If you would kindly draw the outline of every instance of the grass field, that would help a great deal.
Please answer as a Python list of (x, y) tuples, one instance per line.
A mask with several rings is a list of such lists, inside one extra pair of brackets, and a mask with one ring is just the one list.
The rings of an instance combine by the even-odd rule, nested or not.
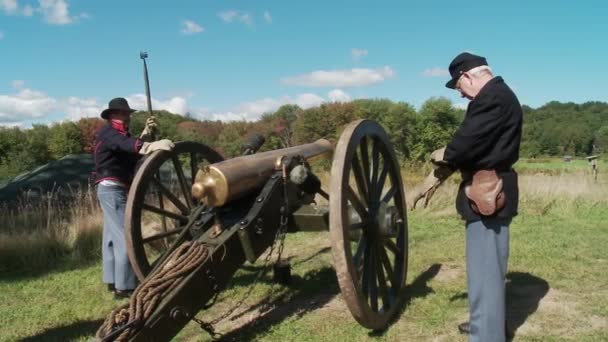
[[(300, 233), (287, 235), (285, 254), (291, 260), (294, 283), (289, 287), (276, 286), (271, 305), (261, 312), (257, 304), (265, 299), (271, 283), (268, 276), (257, 286), (241, 311), (233, 318), (216, 326), (228, 340), (299, 341), (466, 341), (457, 331), (455, 325), (467, 319), (467, 309), (464, 262), (464, 225), (457, 216), (452, 203), (457, 186), (449, 182), (439, 189), (429, 207), (410, 212), (408, 219), (410, 238), (407, 305), (395, 323), (386, 332), (374, 333), (359, 326), (353, 319), (341, 298), (331, 260), (331, 251), (327, 233)], [(515, 341), (608, 341), (608, 331), (608, 190), (607, 173), (601, 168), (598, 182), (593, 181), (583, 165), (567, 171), (553, 172), (552, 161), (545, 169), (535, 163), (522, 164), (520, 214), (511, 224), (511, 242), (507, 290), (509, 328), (516, 330)], [(28, 270), (4, 270), (0, 279), (0, 340), (57, 341), (90, 339), (108, 312), (123, 302), (114, 300), (101, 284), (101, 268), (98, 258), (77, 258), (79, 248), (70, 250), (51, 264), (42, 263)], [(218, 304), (197, 317), (209, 320), (222, 313), (247, 289), (258, 265), (248, 265), (236, 274), (232, 287), (220, 296)], [(175, 339), (181, 341), (209, 341), (210, 337), (191, 322)]]

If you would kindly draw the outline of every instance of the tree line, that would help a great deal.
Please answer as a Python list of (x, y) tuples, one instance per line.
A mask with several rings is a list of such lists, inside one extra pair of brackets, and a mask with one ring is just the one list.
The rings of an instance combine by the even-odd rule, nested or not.
[[(344, 126), (351, 121), (361, 118), (375, 119), (385, 128), (399, 157), (404, 160), (420, 161), (426, 159), (433, 150), (446, 144), (463, 119), (466, 111), (454, 107), (452, 102), (445, 98), (429, 98), (417, 111), (411, 104), (383, 99), (359, 99), (346, 103), (327, 103), (313, 108), (303, 109), (295, 105), (284, 105), (274, 112), (267, 113), (255, 122), (240, 121), (228, 122), (195, 120), (188, 115), (182, 116), (163, 111), (156, 111), (160, 129), (159, 136), (177, 141), (197, 141), (213, 147), (227, 158), (239, 155), (242, 151), (242, 144), (254, 133), (263, 134), (267, 138), (262, 150), (276, 149), (311, 142), (320, 138), (337, 140)], [(583, 156), (608, 150), (608, 103), (590, 102), (579, 104), (552, 101), (538, 108), (533, 108), (524, 105), (524, 123), (521, 152), (522, 157), (559, 156), (567, 155)], [(98, 118), (83, 118), (76, 122), (64, 122), (47, 125), (34, 125), (29, 129), (0, 127), (0, 182), (41, 165), (69, 154), (92, 152), (95, 133), (106, 122)], [(141, 131), (148, 114), (144, 112), (133, 113), (130, 130), (135, 136)]]

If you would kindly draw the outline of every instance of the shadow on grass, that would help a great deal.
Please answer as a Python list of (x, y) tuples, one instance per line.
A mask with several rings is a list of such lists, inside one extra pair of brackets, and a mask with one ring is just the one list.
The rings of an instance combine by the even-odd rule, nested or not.
[(74, 340), (86, 336), (94, 335), (96, 331), (103, 322), (103, 318), (99, 320), (89, 321), (79, 321), (66, 326), (48, 329), (34, 336), (29, 337), (19, 340), (22, 342), (63, 341)]
[[(289, 290), (273, 300), (264, 299), (247, 310), (234, 317), (236, 319), (266, 306), (273, 307), (269, 310), (262, 313), (253, 321), (247, 323), (223, 335), (220, 341), (239, 341), (252, 340), (269, 330), (273, 326), (277, 325), (292, 315), (302, 316), (323, 306), (333, 299), (339, 292), (335, 271), (332, 267), (324, 267), (319, 270), (311, 271), (302, 278), (294, 275), (294, 281)], [(397, 321), (405, 309), (413, 299), (425, 297), (434, 291), (428, 286), (428, 282), (436, 276), (441, 268), (441, 264), (434, 264), (421, 274), (410, 284), (406, 286), (406, 296), (403, 308), (394, 321)], [(371, 332), (369, 336), (380, 336), (387, 330)], [(289, 303), (284, 301), (289, 295)]]
[(423, 298), (435, 291), (427, 285), (440, 271), (442, 264), (433, 264), (425, 271), (418, 275), (411, 284), (407, 285), (405, 289), (406, 295), (402, 308), (398, 314), (393, 319), (386, 329), (370, 331), (369, 336), (376, 337), (382, 336), (394, 323), (398, 321), (414, 298)]
[(322, 307), (330, 301), (339, 291), (334, 268), (327, 266), (320, 269), (311, 271), (307, 273), (302, 277), (295, 275), (292, 276), (292, 283), (288, 288), (273, 296), (274, 298), (264, 298), (259, 302), (246, 310), (232, 317), (231, 320), (236, 320), (248, 314), (260, 310), (260, 314), (252, 321), (248, 322), (229, 332), (223, 335), (220, 341), (246, 341), (253, 340), (260, 335), (268, 331), (271, 327), (279, 324), (290, 316), (295, 315), (300, 317), (310, 312)]
[(24, 267), (19, 270), (11, 270), (0, 272), (0, 278), (3, 282), (10, 283), (8, 282), (27, 280), (37, 278), (48, 274), (75, 270), (89, 267), (96, 264), (101, 263), (101, 257), (93, 256), (95, 257), (84, 257), (79, 259), (73, 255), (64, 255), (51, 260), (45, 263), (36, 264), (34, 267)]
[[(514, 335), (516, 332), (537, 309), (541, 300), (548, 292), (550, 288), (549, 283), (545, 280), (529, 273), (521, 272), (509, 272), (506, 276), (506, 310), (507, 330)], [(450, 298), (450, 301), (468, 299), (467, 292), (456, 295)]]
[(540, 302), (547, 293), (550, 287), (548, 282), (541, 278), (535, 276), (529, 273), (519, 272), (511, 272), (506, 275), (507, 280), (506, 289), (506, 306), (507, 314), (506, 314), (508, 330), (515, 333), (525, 322), (529, 316), (533, 314), (538, 308)]
[[(256, 277), (258, 272), (263, 269), (262, 263), (257, 264), (245, 264), (240, 267), (240, 271), (231, 279), (230, 286), (247, 286), (253, 282)], [(331, 247), (324, 247), (307, 257), (303, 259), (293, 262), (294, 256), (284, 258), (281, 260), (290, 262), (292, 271), (294, 267), (307, 262), (331, 251)], [(270, 284), (274, 282), (272, 279), (272, 265), (274, 262), (274, 258), (267, 271), (266, 276), (259, 279), (259, 282)]]

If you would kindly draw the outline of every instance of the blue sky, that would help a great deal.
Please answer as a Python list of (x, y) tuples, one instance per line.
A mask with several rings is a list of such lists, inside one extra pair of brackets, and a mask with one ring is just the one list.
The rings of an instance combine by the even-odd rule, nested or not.
[(296, 103), (306, 108), (330, 101), (380, 97), (419, 105), (432, 96), (447, 96), (459, 107), (467, 103), (445, 87), (448, 63), (458, 52), (469, 51), (485, 56), (497, 75), (503, 76), (516, 92), (522, 103), (537, 107), (551, 100), (581, 102), (593, 100), (608, 101), (608, 67), (608, 1), (431, 1), (177, 1), (0, 0), (0, 125), (28, 125), (98, 115), (112, 97), (125, 96), (135, 108), (145, 107), (144, 88), (140, 50), (148, 51), (153, 107), (210, 119), (253, 119), (286, 103)]

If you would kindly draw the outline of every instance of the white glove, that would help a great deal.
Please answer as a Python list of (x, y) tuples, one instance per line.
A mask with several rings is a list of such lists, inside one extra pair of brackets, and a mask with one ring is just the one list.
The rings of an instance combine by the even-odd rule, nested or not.
[(153, 152), (159, 150), (170, 151), (174, 148), (174, 144), (171, 140), (167, 139), (157, 140), (159, 141), (149, 142), (144, 142), (140, 150), (139, 149), (139, 154), (145, 155)]
[(150, 116), (146, 121), (144, 127), (144, 128), (140, 135), (140, 139), (148, 138), (153, 136), (155, 131), (156, 131), (158, 125), (155, 117), (154, 116)]
[(442, 148), (436, 150), (431, 153), (430, 157), (430, 161), (433, 162), (443, 161), (446, 147), (442, 147)]
[(433, 173), (435, 177), (442, 181), (448, 178), (455, 170), (443, 159), (446, 147), (444, 147), (431, 152), (430, 160), (433, 166)]

